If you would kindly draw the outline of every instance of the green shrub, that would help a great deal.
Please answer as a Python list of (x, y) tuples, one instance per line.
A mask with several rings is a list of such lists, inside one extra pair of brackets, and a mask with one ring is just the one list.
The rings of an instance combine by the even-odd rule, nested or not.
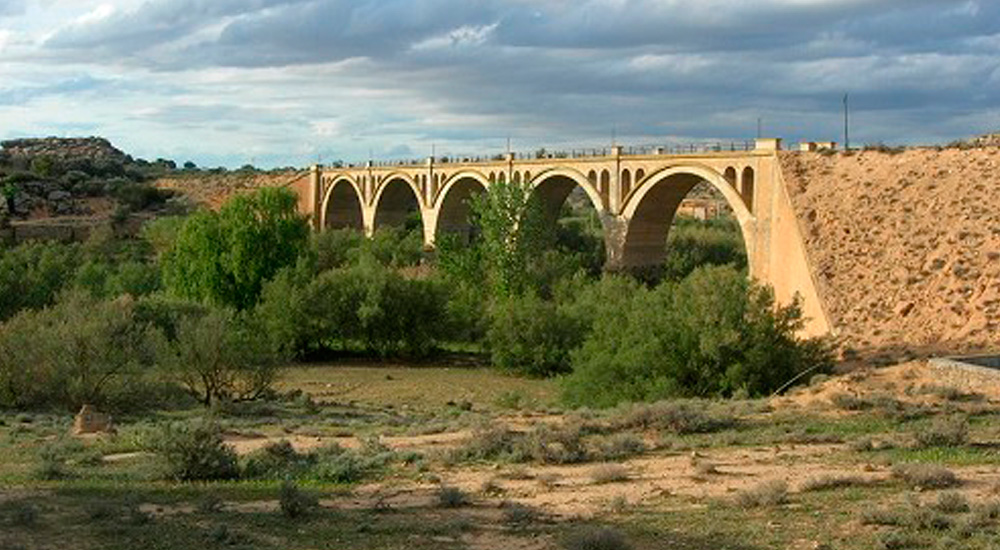
[(597, 443), (597, 449), (594, 454), (602, 460), (620, 460), (641, 454), (646, 451), (646, 446), (643, 440), (634, 434), (626, 433), (616, 433), (600, 439)]
[(450, 323), (447, 308), (447, 291), (441, 283), (434, 280), (406, 278), (397, 271), (383, 266), (369, 257), (349, 267), (327, 271), (309, 282), (304, 269), (289, 270), (280, 274), (266, 289), (258, 313), (262, 324), (283, 340), (294, 342), (299, 351), (324, 348), (357, 349), (383, 356), (424, 356), (449, 334)]
[(168, 474), (172, 479), (183, 481), (228, 480), (239, 478), (239, 471), (236, 454), (232, 447), (224, 443), (219, 427), (206, 421), (192, 423), (174, 423), (166, 425), (149, 444), (148, 450), (155, 452), (163, 456), (168, 466)]
[(541, 377), (564, 373), (570, 371), (570, 352), (581, 343), (582, 331), (575, 320), (561, 312), (553, 302), (542, 300), (531, 293), (502, 299), (491, 308), (490, 323), (487, 338), (493, 364), (505, 370), (525, 375)]
[(73, 280), (73, 274), (81, 263), (82, 257), (79, 245), (68, 245), (56, 243), (42, 243), (31, 242), (10, 248), (0, 247), (0, 322), (10, 318), (24, 309), (39, 309), (54, 303), (57, 294), (65, 288), (68, 282)]
[(776, 306), (771, 291), (747, 281), (744, 276), (730, 267), (710, 267), (698, 269), (680, 283), (664, 283), (654, 290), (637, 292), (627, 304), (613, 303), (598, 316), (593, 328), (581, 348), (572, 354), (573, 372), (563, 382), (563, 398), (566, 404), (608, 407), (621, 402), (644, 401), (683, 396), (731, 396), (739, 392), (754, 396), (769, 394), (808, 368), (828, 369), (832, 360), (827, 346), (821, 340), (802, 340), (796, 335), (804, 323), (799, 305)]
[(934, 509), (940, 512), (948, 514), (955, 514), (968, 512), (970, 508), (967, 498), (962, 493), (954, 492), (944, 492), (939, 495), (936, 501), (933, 505)]
[(71, 295), (57, 305), (41, 311), (24, 311), (0, 327), (0, 406), (15, 408), (34, 408), (52, 406), (75, 412), (83, 404), (113, 407), (128, 402), (145, 386), (153, 383), (150, 371), (154, 356), (154, 342), (149, 325), (142, 322), (135, 315), (134, 301), (127, 297), (111, 301), (97, 301), (81, 295)]
[(249, 454), (243, 461), (242, 477), (247, 478), (273, 479), (292, 478), (300, 477), (316, 464), (316, 457), (310, 454), (298, 453), (286, 439), (268, 445)]
[(286, 517), (292, 519), (296, 519), (304, 516), (319, 505), (315, 497), (301, 490), (292, 482), (287, 480), (283, 482), (279, 491), (279, 506), (282, 514)]

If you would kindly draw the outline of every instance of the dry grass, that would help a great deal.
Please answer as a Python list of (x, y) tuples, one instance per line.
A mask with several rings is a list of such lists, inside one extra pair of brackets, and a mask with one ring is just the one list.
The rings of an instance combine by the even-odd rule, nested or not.
[(923, 489), (936, 489), (947, 488), (959, 485), (960, 481), (953, 471), (943, 467), (925, 464), (902, 464), (894, 467), (892, 473), (893, 477), (901, 480), (911, 487)]
[(771, 480), (759, 484), (738, 493), (735, 500), (738, 507), (745, 508), (770, 507), (788, 503), (788, 486), (786, 482), (781, 480)]
[(614, 483), (627, 481), (630, 477), (629, 473), (626, 467), (620, 464), (602, 464), (592, 468), (588, 474), (593, 483), (600, 484)]

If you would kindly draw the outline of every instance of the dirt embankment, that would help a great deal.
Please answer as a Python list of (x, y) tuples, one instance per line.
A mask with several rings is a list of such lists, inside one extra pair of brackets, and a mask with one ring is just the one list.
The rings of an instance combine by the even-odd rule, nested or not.
[(205, 172), (183, 173), (160, 178), (153, 184), (158, 188), (175, 190), (183, 194), (196, 203), (216, 209), (232, 196), (264, 187), (281, 187), (308, 177), (309, 172), (289, 170), (277, 172), (261, 172), (239, 171), (221, 173)]
[(996, 146), (965, 149), (911, 149), (903, 151), (866, 151), (850, 154), (782, 153), (781, 164), (820, 292), (832, 322), (845, 346), (859, 351), (888, 350), (915, 352), (952, 353), (1000, 348), (1000, 150)]

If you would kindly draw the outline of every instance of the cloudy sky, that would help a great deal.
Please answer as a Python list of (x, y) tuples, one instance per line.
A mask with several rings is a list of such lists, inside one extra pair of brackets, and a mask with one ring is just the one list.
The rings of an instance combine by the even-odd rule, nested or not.
[(851, 93), (853, 142), (934, 143), (1000, 130), (1000, 0), (0, 0), (0, 137), (102, 135), (136, 157), (193, 160), (201, 165), (306, 165), (320, 160), (413, 157), (501, 152), (509, 137), (517, 150), (610, 144), (645, 144), (755, 137), (759, 117), (765, 134), (789, 139), (840, 140), (843, 93)]

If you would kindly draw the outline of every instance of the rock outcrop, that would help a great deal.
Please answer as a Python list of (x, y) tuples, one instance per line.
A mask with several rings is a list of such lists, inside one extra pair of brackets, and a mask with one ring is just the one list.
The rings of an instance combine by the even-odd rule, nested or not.
[(9, 162), (15, 162), (20, 159), (25, 159), (29, 160), (41, 157), (47, 157), (57, 161), (65, 161), (85, 159), (92, 161), (106, 161), (124, 163), (131, 161), (130, 157), (120, 150), (116, 148), (106, 139), (97, 137), (75, 138), (64, 138), (50, 137), (48, 138), (32, 138), (11, 140), (0, 142), (2, 149), (1, 155)]

